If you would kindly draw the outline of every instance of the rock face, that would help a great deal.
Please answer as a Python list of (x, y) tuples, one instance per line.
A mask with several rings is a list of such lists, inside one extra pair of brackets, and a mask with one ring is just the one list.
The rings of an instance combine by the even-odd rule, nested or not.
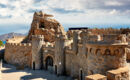
[(32, 25), (31, 23), (31, 28), (27, 37), (23, 42), (31, 42), (32, 38), (32, 35), (44, 35), (44, 40), (47, 42), (54, 42), (55, 40), (55, 35), (61, 34), (64, 35), (66, 34), (63, 27), (62, 26), (59, 22), (54, 19), (49, 18), (54, 16), (47, 14), (46, 14), (40, 11), (41, 12), (35, 12), (33, 18)]

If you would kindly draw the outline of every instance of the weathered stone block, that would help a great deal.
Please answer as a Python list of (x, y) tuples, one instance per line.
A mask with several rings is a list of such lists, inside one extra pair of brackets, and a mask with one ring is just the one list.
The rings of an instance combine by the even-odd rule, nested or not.
[(122, 67), (124, 68), (120, 68), (115, 70), (108, 71), (107, 74), (108, 80), (129, 80), (129, 71), (127, 67)]
[(95, 75), (86, 76), (85, 80), (107, 80), (107, 77), (103, 75), (99, 74), (93, 74)]

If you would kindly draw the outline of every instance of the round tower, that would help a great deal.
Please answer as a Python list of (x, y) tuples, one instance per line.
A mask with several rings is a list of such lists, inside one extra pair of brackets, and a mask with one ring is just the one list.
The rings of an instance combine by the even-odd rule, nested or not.
[(32, 69), (41, 69), (42, 67), (42, 50), (41, 49), (44, 42), (44, 36), (42, 35), (33, 35), (32, 38)]

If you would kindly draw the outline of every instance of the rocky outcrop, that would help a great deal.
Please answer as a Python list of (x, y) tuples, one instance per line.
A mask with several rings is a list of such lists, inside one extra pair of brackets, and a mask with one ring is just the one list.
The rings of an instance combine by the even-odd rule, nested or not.
[(45, 42), (54, 42), (55, 40), (55, 35), (62, 34), (60, 35), (65, 35), (66, 33), (64, 30), (64, 29), (60, 23), (56, 20), (54, 19), (49, 18), (54, 16), (47, 14), (40, 11), (41, 12), (35, 12), (33, 18), (32, 25), (31, 23), (31, 28), (27, 37), (23, 42), (31, 42), (32, 38), (32, 35), (44, 35)]

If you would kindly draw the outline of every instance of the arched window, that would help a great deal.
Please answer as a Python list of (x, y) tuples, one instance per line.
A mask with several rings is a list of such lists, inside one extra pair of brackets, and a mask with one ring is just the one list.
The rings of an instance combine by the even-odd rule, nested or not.
[(92, 53), (93, 52), (91, 47), (90, 49), (90, 53)]
[(96, 52), (96, 54), (101, 54), (101, 49), (97, 49)]
[(110, 55), (111, 53), (109, 49), (106, 49), (105, 52), (106, 55)]

